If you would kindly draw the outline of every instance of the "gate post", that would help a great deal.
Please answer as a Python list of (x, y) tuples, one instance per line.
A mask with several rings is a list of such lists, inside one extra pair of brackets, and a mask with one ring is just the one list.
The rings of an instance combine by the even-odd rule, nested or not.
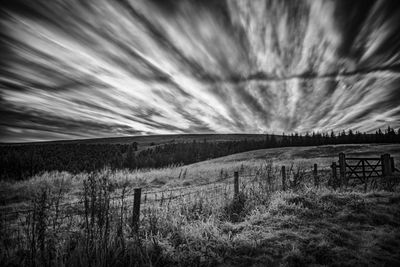
[(382, 167), (382, 173), (384, 177), (387, 176), (391, 176), (392, 174), (392, 168), (391, 163), (390, 154), (383, 154), (385, 155), (381, 155)]
[(346, 176), (346, 163), (345, 154), (343, 153), (339, 153), (339, 159), (340, 177), (340, 186), (345, 185), (347, 185)]

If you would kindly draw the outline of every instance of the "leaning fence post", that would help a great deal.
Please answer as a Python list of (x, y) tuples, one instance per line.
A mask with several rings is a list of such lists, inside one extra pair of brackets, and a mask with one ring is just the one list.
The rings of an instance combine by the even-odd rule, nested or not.
[(141, 194), (141, 188), (135, 188), (134, 191), (134, 203), (133, 208), (132, 225), (134, 230), (137, 234), (139, 227), (140, 210)]
[(286, 189), (286, 173), (285, 166), (282, 166), (281, 170), (282, 176), (282, 190), (285, 191)]
[(318, 173), (317, 164), (314, 164), (313, 177), (314, 175), (314, 186), (319, 186)]
[(335, 189), (336, 189), (337, 181), (337, 169), (336, 162), (332, 162), (332, 184)]
[(340, 177), (340, 186), (347, 184), (346, 177), (346, 171), (345, 154), (343, 153), (339, 153), (339, 159)]
[(237, 197), (239, 194), (239, 175), (238, 171), (235, 171), (234, 174), (234, 197)]

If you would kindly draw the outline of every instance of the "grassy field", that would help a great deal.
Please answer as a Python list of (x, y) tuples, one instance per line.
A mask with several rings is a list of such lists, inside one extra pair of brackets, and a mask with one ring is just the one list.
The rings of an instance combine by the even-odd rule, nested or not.
[[(400, 225), (400, 192), (398, 186), (389, 192), (378, 189), (366, 192), (355, 188), (345, 188), (334, 190), (327, 185), (330, 175), (329, 166), (340, 152), (355, 156), (378, 156), (384, 153), (390, 153), (399, 167), (400, 145), (349, 145), (264, 149), (237, 154), (185, 166), (171, 166), (167, 168), (131, 171), (111, 171), (106, 169), (91, 175), (85, 173), (74, 175), (64, 172), (45, 173), (20, 182), (0, 182), (0, 201), (2, 214), (25, 208), (36, 208), (36, 216), (23, 215), (4, 216), (2, 220), (0, 265), (62, 265), (85, 266), (89, 265), (142, 266), (246, 266), (250, 265), (257, 266), (398, 266), (400, 262), (400, 236), (398, 232)], [(131, 224), (132, 206), (130, 191), (133, 187), (142, 187), (145, 192), (167, 190), (160, 204), (160, 194), (151, 196), (143, 203), (141, 224), (138, 232), (133, 232)], [(293, 166), (302, 170), (299, 185), (293, 186), (286, 192), (281, 191), (280, 165)], [(232, 198), (232, 173), (239, 170), (241, 179), (241, 193), (236, 199)], [(318, 163), (321, 185), (314, 187), (310, 171), (314, 163)], [(87, 200), (88, 205), (73, 206), (64, 213), (57, 210), (64, 203), (76, 202), (83, 199)], [(27, 238), (30, 242), (15, 243), (15, 239)], [(172, 200), (178, 193), (188, 196)], [(288, 179), (294, 179), (294, 172), (289, 174)], [(53, 207), (46, 213), (44, 207)], [(173, 188), (183, 188), (177, 192)]]
[[(319, 170), (329, 176), (332, 161), (338, 161), (338, 154), (342, 152), (349, 156), (368, 157), (375, 157), (388, 152), (394, 157), (396, 166), (400, 166), (400, 144), (358, 144), (356, 145), (333, 145), (313, 147), (299, 147), (277, 148), (258, 150), (241, 153), (184, 166), (173, 166), (157, 169), (143, 169), (134, 171), (124, 170), (113, 171), (107, 170), (103, 171), (114, 184), (117, 194), (123, 186), (134, 187), (141, 187), (149, 189), (166, 189), (176, 187), (194, 185), (213, 181), (227, 175), (232, 176), (234, 171), (241, 169), (247, 174), (255, 173), (267, 163), (273, 162), (275, 172), (279, 172), (281, 165), (300, 167), (310, 172), (313, 166), (317, 162)], [(67, 172), (47, 172), (37, 175), (28, 180), (15, 182), (5, 181), (0, 181), (0, 210), (10, 210), (28, 206), (30, 201), (40, 188), (48, 187), (55, 191), (59, 191), (61, 187), (67, 201), (73, 201), (80, 197), (80, 193), (87, 173), (73, 175)]]

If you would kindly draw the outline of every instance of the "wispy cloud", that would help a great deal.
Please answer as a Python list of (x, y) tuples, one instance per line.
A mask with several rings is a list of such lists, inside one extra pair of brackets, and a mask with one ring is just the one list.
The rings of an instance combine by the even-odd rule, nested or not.
[(240, 132), (259, 133), (268, 132), (353, 129), (363, 131), (371, 131), (389, 124), (393, 127), (400, 127), (400, 38), (400, 5), (395, 1), (287, 1), (279, 0), (219, 1), (159, 0), (79, 1), (7, 0), (0, 10), (1, 39), (0, 92), (0, 141), (21, 141), (170, 133), (216, 132), (223, 133)]

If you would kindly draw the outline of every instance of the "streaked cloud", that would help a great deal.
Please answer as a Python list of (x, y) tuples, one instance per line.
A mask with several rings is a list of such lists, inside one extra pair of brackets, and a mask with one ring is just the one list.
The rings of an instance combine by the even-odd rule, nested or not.
[(291, 131), (323, 131), (347, 129), (373, 131), (379, 127), (400, 127), (400, 37), (400, 4), (396, 1), (314, 1), (254, 0), (250, 1), (128, 0), (113, 1), (109, 0), (84, 1), (72, 0), (9, 0), (2, 7), (0, 21), (1, 32), (0, 99), (0, 141), (27, 141), (148, 134), (181, 133), (255, 133)]

